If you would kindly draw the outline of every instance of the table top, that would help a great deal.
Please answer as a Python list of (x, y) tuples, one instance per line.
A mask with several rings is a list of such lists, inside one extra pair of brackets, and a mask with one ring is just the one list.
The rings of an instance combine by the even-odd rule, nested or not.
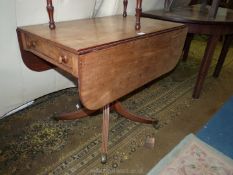
[(29, 26), (19, 27), (18, 30), (35, 35), (54, 43), (71, 50), (77, 52), (86, 51), (94, 48), (95, 50), (99, 48), (103, 48), (104, 45), (108, 45), (112, 43), (115, 43), (134, 38), (141, 37), (141, 34), (145, 35), (153, 33), (166, 31), (173, 30), (176, 28), (183, 27), (183, 24), (145, 18), (141, 18), (141, 30), (137, 32), (134, 28), (135, 18), (134, 16), (128, 16), (124, 18), (120, 15), (118, 16), (102, 17), (93, 19), (89, 19), (77, 20), (62, 22), (57, 22), (55, 31), (48, 28), (48, 24), (42, 24)]
[(172, 11), (167, 12), (162, 9), (161, 10), (157, 10), (147, 11), (143, 13), (143, 16), (148, 16), (146, 17), (152, 16), (157, 18), (158, 19), (172, 21), (176, 22), (189, 23), (209, 24), (233, 24), (233, 10), (219, 7), (218, 10), (216, 17), (214, 18), (209, 17), (209, 10), (210, 6), (206, 6), (205, 8), (202, 8), (200, 4), (196, 5), (184, 7), (181, 7), (170, 10)]

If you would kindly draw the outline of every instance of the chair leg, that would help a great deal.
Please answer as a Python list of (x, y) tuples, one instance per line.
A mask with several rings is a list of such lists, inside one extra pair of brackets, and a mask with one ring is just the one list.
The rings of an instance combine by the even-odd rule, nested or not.
[(107, 105), (103, 107), (103, 117), (102, 132), (102, 139), (101, 154), (102, 154), (101, 157), (101, 163), (105, 164), (107, 161), (107, 150), (108, 144), (109, 128), (109, 123), (110, 109), (109, 105)]
[(188, 57), (189, 50), (190, 48), (191, 42), (194, 36), (194, 34), (190, 33), (188, 33), (186, 38), (183, 50), (183, 57), (182, 61), (186, 61)]
[(221, 52), (216, 66), (215, 69), (214, 74), (213, 72), (213, 77), (217, 78), (217, 76), (218, 78), (221, 71), (223, 65), (228, 51), (229, 49), (229, 47), (233, 38), (233, 35), (228, 35), (226, 36), (225, 37), (225, 38)]

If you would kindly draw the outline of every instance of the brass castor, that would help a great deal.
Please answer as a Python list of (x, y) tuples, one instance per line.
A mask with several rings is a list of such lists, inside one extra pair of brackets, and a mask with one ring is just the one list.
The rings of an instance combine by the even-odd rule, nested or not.
[(157, 120), (155, 120), (152, 124), (155, 129), (159, 129), (160, 127), (159, 121)]
[(106, 153), (102, 153), (101, 158), (101, 163), (103, 164), (107, 163), (107, 154)]

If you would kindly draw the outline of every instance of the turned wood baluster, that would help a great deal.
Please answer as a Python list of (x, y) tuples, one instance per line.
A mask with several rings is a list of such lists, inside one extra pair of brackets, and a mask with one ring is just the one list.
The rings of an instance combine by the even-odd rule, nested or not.
[(52, 0), (47, 0), (47, 10), (49, 17), (49, 28), (52, 30), (56, 28), (54, 20), (54, 8), (52, 2)]
[(123, 17), (126, 17), (127, 16), (127, 12), (128, 0), (123, 0), (124, 9), (123, 13)]
[(140, 22), (140, 18), (142, 10), (142, 0), (137, 0), (136, 7), (136, 23), (135, 28), (136, 30), (140, 30), (141, 27)]
[(102, 141), (101, 152), (102, 154), (101, 159), (101, 163), (103, 163), (103, 164), (107, 162), (107, 150), (108, 144), (109, 128), (109, 123), (110, 109), (109, 105), (107, 105), (103, 107), (103, 117), (102, 132)]

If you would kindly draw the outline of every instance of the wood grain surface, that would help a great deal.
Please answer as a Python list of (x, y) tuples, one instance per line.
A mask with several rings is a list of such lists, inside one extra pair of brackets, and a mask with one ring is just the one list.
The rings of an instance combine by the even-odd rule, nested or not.
[(48, 24), (43, 24), (23, 27), (19, 27), (19, 30), (31, 34), (38, 36), (47, 41), (53, 42), (53, 44), (74, 52), (83, 52), (87, 50), (97, 49), (101, 49), (105, 45), (113, 44), (121, 42), (125, 40), (131, 39), (135, 39), (136, 37), (140, 37), (139, 32), (142, 32), (146, 34), (164, 31), (165, 30), (173, 30), (173, 28), (183, 26), (183, 24), (176, 23), (150, 19), (144, 18), (141, 19), (141, 30), (137, 32), (134, 28), (135, 24), (135, 16), (128, 16), (125, 18), (120, 15), (118, 16), (102, 17), (93, 19), (73, 20), (75, 21), (57, 22), (56, 25), (56, 30), (51, 30), (48, 28)]
[(112, 102), (134, 90), (170, 71), (175, 67), (180, 57), (184, 42), (187, 32), (187, 28), (181, 28), (181, 29), (163, 33), (129, 42), (99, 51), (88, 53), (79, 57), (79, 93), (81, 100), (85, 107), (92, 110), (100, 108), (105, 105)]

